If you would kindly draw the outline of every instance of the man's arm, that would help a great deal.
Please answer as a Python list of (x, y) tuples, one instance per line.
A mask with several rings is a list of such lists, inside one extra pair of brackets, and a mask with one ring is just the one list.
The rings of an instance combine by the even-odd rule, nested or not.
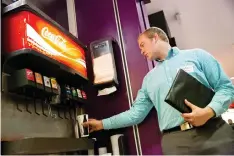
[(138, 124), (144, 120), (144, 119), (152, 108), (153, 106), (153, 105), (144, 89), (144, 85), (143, 83), (142, 89), (138, 91), (138, 94), (136, 99), (132, 107), (128, 110), (119, 114), (106, 119), (102, 120), (104, 130), (105, 129), (114, 129), (119, 128), (126, 127)]
[(212, 100), (208, 105), (208, 107), (212, 108), (216, 115), (217, 116), (219, 116), (228, 109), (229, 105), (231, 104), (234, 99), (234, 86), (233, 86), (231, 81), (228, 77), (224, 72), (221, 66), (215, 58), (207, 52), (203, 50), (198, 50), (196, 54), (197, 54), (197, 58), (200, 64), (201, 69), (204, 73), (210, 85), (214, 90), (215, 94)]

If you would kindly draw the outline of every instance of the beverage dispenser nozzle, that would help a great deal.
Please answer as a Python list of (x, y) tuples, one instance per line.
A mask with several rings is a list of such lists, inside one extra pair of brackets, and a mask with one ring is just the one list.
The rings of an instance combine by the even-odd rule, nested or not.
[(70, 120), (74, 121), (73, 120), (71, 110), (71, 108), (68, 109)]
[(18, 102), (16, 103), (17, 109), (18, 110), (21, 112), (23, 111), (19, 108), (19, 103)]
[(35, 93), (36, 92), (33, 92), (33, 96), (34, 106), (34, 110), (37, 115), (39, 115), (41, 114), (37, 112), (36, 102)]
[(60, 114), (60, 108), (57, 108), (58, 116), (59, 118), (63, 119)]
[(23, 88), (23, 93), (25, 98), (26, 104), (26, 111), (31, 114), (33, 113), (29, 110), (29, 102), (31, 101), (28, 100), (26, 94), (25, 96), (26, 92), (25, 88)]
[(44, 102), (42, 98), (41, 102), (42, 110), (42, 114), (47, 117), (48, 117), (46, 113), (45, 115), (44, 104), (45, 103), (46, 105), (46, 99)]
[(26, 111), (31, 114), (33, 113), (29, 110), (29, 101), (27, 99), (26, 106)]
[(68, 120), (68, 119), (66, 115), (66, 109), (64, 109), (64, 118)]
[(76, 107), (75, 106), (73, 112), (74, 110), (74, 118), (75, 122), (79, 122), (78, 121), (76, 117), (76, 113), (77, 115), (76, 111)]

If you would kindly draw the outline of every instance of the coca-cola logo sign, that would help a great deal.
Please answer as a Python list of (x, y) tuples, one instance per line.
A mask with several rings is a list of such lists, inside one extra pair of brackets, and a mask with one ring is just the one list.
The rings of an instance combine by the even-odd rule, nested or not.
[(74, 38), (70, 38), (71, 36), (67, 34), (58, 28), (42, 19), (41, 18), (30, 13), (28, 13), (25, 15), (31, 14), (30, 16), (30, 20), (26, 22), (26, 41), (25, 47), (31, 49), (44, 55), (52, 59), (57, 61), (62, 64), (74, 70), (86, 78), (87, 78), (87, 73), (85, 59), (85, 49), (74, 40)]
[(43, 27), (41, 31), (41, 35), (45, 38), (49, 40), (55, 44), (56, 45), (62, 48), (62, 49), (66, 49), (66, 41), (62, 36), (54, 34), (55, 33), (50, 32), (48, 27)]

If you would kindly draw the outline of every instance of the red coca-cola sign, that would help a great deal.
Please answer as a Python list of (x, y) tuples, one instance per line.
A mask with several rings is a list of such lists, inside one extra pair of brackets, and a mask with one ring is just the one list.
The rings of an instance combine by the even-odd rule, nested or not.
[(3, 46), (4, 52), (11, 53), (15, 52), (18, 50), (26, 48), (31, 49), (37, 52), (47, 56), (73, 69), (79, 73), (84, 77), (87, 78), (87, 74), (85, 58), (85, 53), (82, 47), (60, 30), (45, 20), (29, 11), (21, 11), (4, 17), (3, 22), (4, 33), (3, 34), (4, 45)]

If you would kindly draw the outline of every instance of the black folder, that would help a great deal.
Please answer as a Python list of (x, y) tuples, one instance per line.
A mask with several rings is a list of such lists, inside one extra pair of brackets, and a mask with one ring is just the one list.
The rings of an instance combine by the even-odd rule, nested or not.
[(184, 100), (186, 99), (190, 102), (199, 107), (202, 108), (206, 107), (209, 104), (213, 97), (215, 93), (213, 90), (207, 87), (200, 82), (195, 78), (186, 72), (184, 70), (180, 69), (177, 74), (167, 95), (165, 99), (165, 103), (166, 102), (173, 107), (182, 113), (190, 113), (191, 109), (185, 104)]

